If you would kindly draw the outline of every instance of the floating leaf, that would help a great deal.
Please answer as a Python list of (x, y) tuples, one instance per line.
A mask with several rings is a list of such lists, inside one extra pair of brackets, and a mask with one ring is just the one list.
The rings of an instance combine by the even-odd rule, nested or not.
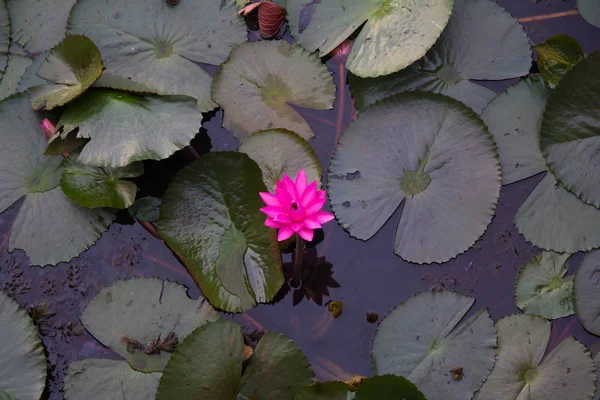
[(217, 106), (211, 99), (211, 76), (196, 63), (219, 65), (226, 59), (232, 48), (246, 40), (246, 29), (242, 19), (236, 15), (237, 7), (235, 0), (216, 1), (212, 0), (180, 1), (175, 7), (165, 1), (129, 0), (125, 2), (118, 0), (99, 1), (93, 0), (79, 0), (73, 10), (69, 22), (70, 32), (84, 34), (93, 40), (101, 51), (106, 70), (97, 85), (127, 90), (138, 88), (143, 91), (150, 91), (163, 95), (185, 95), (198, 99), (198, 106), (201, 111), (209, 111)]
[(596, 27), (600, 27), (600, 5), (597, 0), (578, 0), (577, 5), (580, 13), (584, 18), (588, 22)]
[(248, 154), (261, 168), (265, 185), (270, 191), (274, 191), (276, 183), (285, 174), (293, 178), (297, 175), (300, 169), (304, 169), (308, 182), (317, 181), (319, 189), (322, 176), (322, 168), (316, 155), (308, 143), (295, 133), (284, 130), (271, 130), (254, 133), (240, 145), (238, 151)]
[(80, 163), (102, 167), (122, 167), (137, 161), (147, 159), (160, 160), (168, 157), (176, 151), (186, 146), (198, 131), (201, 124), (202, 115), (195, 106), (195, 102), (189, 98), (178, 96), (140, 96), (112, 90), (94, 89), (89, 91), (67, 107), (60, 119), (57, 127), (61, 132), (60, 137), (64, 139), (76, 128), (80, 127), (76, 137), (92, 139), (82, 150), (76, 160)]
[(531, 65), (531, 52), (528, 39), (522, 28), (514, 18), (494, 1), (488, 0), (456, 0), (455, 10), (446, 28), (434, 46), (424, 57), (407, 68), (396, 73), (375, 79), (363, 79), (350, 74), (350, 84), (356, 107), (361, 111), (375, 102), (391, 95), (410, 90), (420, 90), (440, 93), (459, 100), (478, 113), (496, 96), (495, 92), (469, 80), (499, 80), (517, 77), (527, 74)]
[(0, 400), (19, 400), (14, 396), (4, 391), (0, 390)]
[[(600, 357), (597, 353), (594, 359), (594, 361), (596, 372), (596, 382), (600, 382)], [(594, 400), (600, 400), (600, 390), (597, 389), (595, 395)]]
[(107, 207), (121, 209), (129, 207), (134, 202), (137, 192), (137, 187), (133, 182), (122, 179), (141, 176), (144, 171), (142, 162), (136, 162), (125, 167), (115, 168), (104, 168), (84, 165), (68, 159), (65, 165), (60, 184), (64, 194), (72, 200), (84, 207), (90, 208)]
[(581, 264), (575, 276), (575, 292), (576, 310), (580, 320), (585, 329), (594, 334), (600, 337), (600, 299), (598, 295), (600, 286), (600, 251), (595, 251), (586, 255)]
[(344, 382), (334, 381), (329, 382), (317, 383), (303, 389), (297, 393), (294, 400), (344, 400), (351, 399), (348, 386)]
[[(459, 325), (459, 323), (472, 306), (475, 299), (458, 293), (442, 291), (443, 292), (424, 292), (412, 297), (394, 309), (380, 324), (374, 339), (371, 354), (374, 374), (393, 374), (402, 376), (413, 382), (428, 399), (464, 398), (469, 399), (485, 380), (494, 366), (496, 341), (496, 332), (487, 310), (482, 310)], [(463, 379), (453, 380), (451, 371), (461, 367), (464, 373)]]
[(8, 55), (10, 43), (10, 26), (9, 15), (5, 0), (0, 0), (0, 79), (2, 79), (6, 68), (8, 63)]
[(242, 373), (243, 347), (243, 337), (239, 325), (223, 320), (218, 321), (207, 324), (195, 330), (181, 344), (167, 365), (161, 378), (156, 400), (170, 400), (174, 399), (185, 400), (209, 399), (214, 400), (230, 400), (236, 398)]
[(162, 371), (171, 356), (172, 351), (160, 351), (160, 345), (156, 351), (149, 351), (151, 341), (156, 345), (173, 333), (176, 339), (180, 342), (195, 329), (209, 321), (215, 321), (219, 315), (202, 297), (196, 300), (190, 299), (184, 286), (154, 278), (138, 278), (128, 280), (118, 281), (110, 287), (102, 289), (90, 302), (84, 311), (81, 320), (85, 327), (98, 341), (126, 359), (133, 368), (142, 372), (153, 372)]
[(8, 56), (8, 64), (0, 82), (0, 101), (10, 96), (19, 92), (19, 83), (24, 73), (32, 65), (32, 59), (26, 56), (10, 53)]
[(415, 385), (403, 377), (392, 375), (383, 375), (364, 380), (360, 385), (355, 397), (356, 400), (395, 400), (399, 399), (406, 400), (426, 400), (425, 396), (421, 393)]
[(0, 347), (0, 399), (2, 399), (2, 391), (6, 392), (4, 399), (16, 398), (20, 400), (39, 400), (44, 390), (46, 379), (46, 360), (43, 347), (38, 336), (37, 330), (27, 312), (20, 307), (17, 302), (7, 296), (4, 292), (0, 291), (0, 335), (2, 339)]
[(43, 156), (46, 141), (39, 127), (40, 118), (31, 108), (25, 95), (14, 95), (0, 103), (0, 141), (4, 144), (0, 149), (0, 212), (2, 212), (22, 197), (26, 197), (14, 222), (9, 241), (9, 251), (19, 247), (27, 252), (32, 265), (54, 265), (63, 261), (68, 261), (95, 243), (114, 218), (114, 213), (103, 209), (93, 210), (85, 209), (70, 201), (58, 187), (62, 173), (62, 158)]
[(274, 298), (284, 282), (281, 261), (274, 230), (266, 227), (260, 210), (262, 203), (258, 193), (266, 191), (259, 167), (246, 154), (230, 152), (207, 153), (178, 173), (169, 186), (163, 198), (157, 227), (161, 235), (176, 253), (180, 256), (204, 294), (215, 307), (230, 312), (242, 312), (261, 302), (267, 302)]
[(576, 40), (570, 36), (565, 34), (560, 34), (549, 38), (544, 42), (533, 47), (538, 55), (537, 64), (544, 79), (551, 85), (556, 85), (564, 75), (574, 67), (584, 56), (584, 51)]
[[(353, 73), (362, 77), (373, 77), (389, 74), (403, 69), (423, 56), (436, 41), (447, 24), (454, 5), (454, 0), (430, 0), (426, 7), (414, 0), (336, 0), (317, 3), (311, 0), (287, 0), (288, 19), (291, 32), (301, 45), (311, 52), (319, 50), (319, 56), (325, 56), (362, 26), (346, 64), (347, 68)], [(307, 7), (316, 7), (307, 27), (303, 27)]]
[(259, 342), (257, 346), (251, 363), (245, 372), (241, 382), (240, 393), (244, 399), (253, 400), (294, 400), (295, 393), (314, 382), (314, 374), (308, 361), (300, 348), (296, 346), (293, 342), (282, 335), (272, 332), (267, 332)]
[(335, 87), (330, 73), (317, 57), (306, 52), (299, 46), (282, 41), (261, 41), (242, 45), (233, 50), (228, 60), (220, 67), (213, 82), (213, 98), (224, 110), (223, 127), (231, 131), (242, 141), (255, 132), (268, 129), (281, 128), (295, 132), (307, 140), (313, 136), (311, 128), (291, 105), (315, 109), (332, 109), (335, 96)]
[(65, 36), (67, 21), (71, 9), (77, 0), (7, 0), (7, 5), (9, 10), (12, 27), (12, 32), (11, 36), (14, 41), (25, 48), (28, 53), (40, 53), (53, 47), (59, 43)]
[(549, 353), (540, 365), (540, 362), (546, 350), (550, 334), (551, 322), (539, 317), (526, 315), (512, 315), (499, 320), (496, 325), (498, 330), (498, 354), (494, 369), (476, 397), (476, 400), (510, 400), (525, 399), (538, 400), (574, 398), (579, 399), (592, 399), (595, 389), (595, 378), (593, 361), (587, 348), (572, 337), (565, 339)]
[(159, 216), (161, 200), (155, 197), (149, 197), (144, 197), (137, 200), (129, 207), (129, 212), (132, 217), (140, 221), (151, 222), (155, 222), (158, 220)]
[(68, 36), (57, 46), (56, 46), (41, 65), (37, 75), (41, 78), (53, 83), (47, 85), (30, 87), (30, 98), (32, 107), (37, 110), (44, 109), (49, 110), (67, 103), (78, 97), (88, 89), (102, 74), (103, 66), (100, 52), (94, 43), (87, 37), (78, 35)]
[(103, 359), (87, 359), (70, 363), (68, 374), (65, 380), (64, 392), (66, 400), (78, 400), (84, 398), (88, 400), (103, 400), (108, 398), (115, 399), (141, 400), (154, 399), (160, 379), (161, 373), (144, 373), (133, 370), (126, 361)]
[(565, 278), (568, 268), (566, 263), (570, 256), (568, 253), (562, 254), (551, 252), (544, 252), (534, 258), (523, 267), (517, 280), (515, 291), (515, 298), (517, 307), (527, 314), (539, 315), (551, 319), (565, 317), (574, 313), (573, 275)]
[(353, 236), (366, 241), (379, 230), (404, 200), (404, 206), (396, 234), (394, 253), (409, 261), (420, 263), (444, 262), (467, 250), (485, 231), (492, 218), (500, 190), (500, 168), (493, 139), (482, 121), (469, 109), (459, 102), (443, 96), (429, 93), (411, 92), (388, 98), (360, 114), (341, 136), (329, 167), (328, 188), (332, 208), (340, 224)]

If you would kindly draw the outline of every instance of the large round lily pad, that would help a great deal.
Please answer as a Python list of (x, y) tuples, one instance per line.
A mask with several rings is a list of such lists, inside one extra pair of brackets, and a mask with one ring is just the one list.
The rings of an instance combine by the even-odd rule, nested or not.
[(360, 114), (341, 136), (329, 167), (328, 188), (332, 208), (340, 224), (353, 236), (366, 241), (379, 230), (404, 200), (404, 206), (396, 234), (394, 250), (396, 254), (409, 261), (420, 263), (444, 262), (467, 250), (485, 231), (493, 216), (500, 189), (500, 167), (494, 142), (483, 122), (469, 109), (457, 101), (444, 96), (429, 93), (411, 92), (388, 98)]
[(208, 111), (216, 107), (211, 98), (211, 76), (196, 63), (219, 65), (226, 59), (232, 48), (246, 40), (246, 31), (243, 19), (236, 16), (237, 7), (234, 0), (205, 0), (181, 1), (175, 7), (164, 1), (130, 0), (126, 1), (116, 0), (101, 1), (91, 0), (79, 0), (73, 9), (69, 22), (70, 32), (83, 34), (92, 39), (100, 49), (106, 69), (98, 85), (128, 90), (137, 86), (162, 95), (186, 95), (197, 99), (200, 111)]
[(400, 399), (405, 400), (426, 400), (425, 396), (423, 395), (413, 383), (403, 377), (394, 375), (383, 375), (374, 377), (361, 381), (359, 389), (356, 391), (355, 400), (396, 400)]
[(523, 267), (517, 280), (515, 291), (515, 298), (517, 307), (527, 314), (539, 315), (551, 319), (564, 317), (574, 313), (573, 275), (565, 278), (568, 268), (566, 264), (571, 254), (565, 253), (544, 252), (534, 258)]
[(264, 226), (264, 217), (260, 210), (263, 205), (258, 193), (266, 191), (260, 167), (244, 153), (219, 152), (206, 154), (178, 173), (174, 178), (163, 197), (157, 226), (161, 235), (176, 253), (180, 256), (204, 294), (215, 307), (230, 312), (242, 312), (261, 302), (267, 302), (274, 298), (284, 282), (280, 255), (275, 236), (275, 231)]
[(578, 0), (577, 6), (581, 14), (585, 19), (586, 21), (595, 26), (600, 28), (600, 3), (596, 0)]
[[(481, 386), (494, 366), (496, 341), (496, 332), (487, 310), (480, 311), (464, 322), (459, 323), (473, 305), (475, 299), (461, 294), (445, 291), (441, 292), (424, 292), (412, 297), (394, 309), (380, 324), (374, 339), (371, 352), (374, 374), (393, 374), (402, 376), (413, 382), (428, 399), (470, 399), (475, 391)], [(463, 375), (461, 379), (455, 380), (452, 371), (462, 367)]]
[(10, 26), (9, 15), (8, 10), (6, 6), (5, 0), (0, 0), (0, 80), (2, 79), (6, 68), (8, 63), (8, 55), (10, 43)]
[(94, 89), (89, 91), (67, 107), (56, 126), (62, 131), (52, 138), (54, 141), (58, 137), (65, 138), (79, 126), (77, 137), (91, 139), (82, 150), (77, 159), (80, 163), (103, 167), (123, 167), (135, 161), (149, 159), (158, 160), (166, 158), (187, 145), (197, 133), (201, 125), (202, 115), (191, 98), (180, 96), (140, 96), (118, 91), (103, 89)]
[(6, 69), (1, 77), (0, 84), (0, 100), (3, 100), (10, 96), (19, 92), (19, 83), (24, 73), (32, 64), (32, 59), (26, 56), (14, 53), (10, 53), (8, 56), (8, 63)]
[(549, 98), (545, 111), (541, 129), (540, 145), (550, 169), (561, 183), (570, 191), (574, 193), (585, 202), (600, 209), (600, 159), (598, 155), (600, 151), (600, 103), (597, 98), (600, 91), (600, 51), (589, 55), (564, 76)]
[(38, 335), (37, 330), (27, 312), (20, 307), (18, 303), (0, 291), (0, 336), (2, 340), (0, 347), (0, 393), (5, 392), (6, 398), (10, 399), (9, 395), (20, 400), (39, 400), (44, 390), (46, 379), (46, 360), (43, 347)]
[(114, 218), (114, 213), (104, 209), (90, 210), (79, 206), (67, 198), (58, 187), (62, 173), (62, 158), (42, 155), (46, 146), (46, 140), (39, 126), (40, 118), (32, 109), (25, 95), (16, 95), (0, 102), (0, 141), (4, 144), (0, 149), (0, 213), (25, 195), (25, 199), (13, 225), (9, 240), (9, 250), (20, 248), (26, 251), (33, 265), (55, 264), (72, 259), (95, 243)]
[[(287, 0), (288, 19), (291, 32), (301, 45), (311, 52), (319, 50), (319, 56), (325, 56), (362, 26), (361, 30), (356, 39), (346, 64), (348, 69), (356, 75), (364, 77), (373, 77), (389, 74), (400, 70), (422, 57), (436, 41), (447, 24), (453, 8), (454, 0), (430, 0), (425, 7), (419, 0), (334, 0), (317, 3), (311, 0)], [(309, 8), (314, 8), (314, 13), (307, 26), (306, 15)]]
[(600, 288), (600, 251), (598, 250), (586, 255), (581, 264), (575, 276), (575, 292), (576, 310), (583, 326), (590, 332), (600, 337), (600, 298), (599, 294)]
[(351, 75), (350, 79), (352, 94), (358, 109), (362, 110), (377, 101), (394, 94), (411, 90), (421, 90), (444, 94), (462, 102), (478, 113), (496, 96), (495, 92), (469, 80), (502, 80), (526, 75), (531, 67), (531, 52), (528, 39), (521, 25), (507, 12), (493, 0), (456, 0), (454, 11), (446, 28), (434, 46), (424, 57), (408, 67), (396, 73), (374, 79), (364, 79)]
[(209, 321), (215, 321), (219, 316), (204, 298), (190, 299), (184, 286), (154, 278), (138, 278), (116, 282), (112, 287), (103, 288), (90, 302), (84, 311), (81, 320), (88, 331), (103, 344), (126, 359), (134, 369), (144, 372), (162, 371), (174, 349), (173, 343), (180, 342), (195, 329)]
[(498, 354), (494, 369), (476, 397), (476, 400), (519, 400), (524, 399), (537, 400), (560, 399), (592, 399), (595, 389), (594, 365), (590, 354), (586, 347), (572, 337), (565, 339), (552, 350), (540, 364), (546, 350), (551, 328), (550, 322), (540, 317), (525, 315), (512, 315), (499, 320), (496, 325), (498, 330)]
[(283, 130), (272, 130), (254, 133), (241, 144), (238, 151), (248, 154), (261, 168), (265, 185), (270, 191), (274, 191), (277, 181), (283, 178), (283, 173), (293, 178), (297, 175), (300, 169), (304, 169), (308, 182), (317, 181), (319, 189), (322, 177), (322, 167), (315, 153), (308, 143), (295, 133)]
[(214, 78), (212, 91), (214, 100), (224, 109), (223, 127), (233, 132), (240, 140), (244, 140), (251, 134), (258, 131), (279, 128), (295, 132), (307, 140), (313, 136), (311, 128), (292, 106), (316, 109), (332, 109), (335, 96), (335, 87), (330, 73), (317, 57), (308, 53), (299, 46), (282, 41), (261, 41), (242, 45), (233, 50), (229, 58), (220, 68)]

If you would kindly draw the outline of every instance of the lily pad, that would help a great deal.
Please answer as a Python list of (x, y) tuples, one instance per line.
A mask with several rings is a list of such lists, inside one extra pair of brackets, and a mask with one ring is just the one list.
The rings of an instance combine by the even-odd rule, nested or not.
[(144, 373), (136, 371), (130, 367), (128, 363), (124, 361), (104, 359), (87, 359), (70, 363), (68, 374), (65, 380), (64, 391), (66, 400), (78, 400), (84, 398), (90, 400), (118, 399), (123, 400), (143, 400), (154, 399), (162, 373)]
[(537, 64), (544, 79), (551, 85), (556, 85), (564, 75), (574, 67), (584, 56), (584, 51), (576, 40), (570, 36), (565, 34), (560, 34), (549, 38), (544, 42), (533, 47), (538, 55)]
[(19, 400), (14, 396), (4, 391), (0, 390), (0, 400)]
[(300, 348), (296, 346), (293, 342), (282, 335), (272, 332), (267, 332), (258, 343), (251, 363), (244, 374), (241, 383), (240, 393), (244, 399), (253, 400), (294, 400), (296, 393), (303, 388), (312, 384), (314, 380), (314, 374), (308, 361)]
[(332, 108), (335, 97), (335, 87), (330, 73), (317, 57), (308, 53), (299, 46), (282, 41), (261, 41), (242, 45), (233, 50), (229, 58), (220, 68), (214, 78), (212, 90), (214, 99), (224, 110), (223, 127), (231, 131), (242, 141), (254, 132), (271, 129), (280, 128), (295, 132), (307, 140), (313, 136), (311, 128), (292, 106), (323, 110)]
[(19, 247), (27, 252), (32, 265), (54, 265), (63, 261), (68, 261), (93, 245), (110, 224), (115, 214), (104, 209), (92, 210), (85, 209), (70, 201), (58, 187), (62, 173), (62, 158), (42, 155), (47, 143), (39, 126), (40, 118), (31, 108), (25, 95), (14, 95), (0, 103), (0, 140), (4, 144), (0, 150), (0, 213), (25, 195), (25, 200), (22, 205), (13, 225), (9, 240), (9, 251)]
[(578, 0), (578, 8), (581, 14), (587, 22), (597, 27), (600, 27), (600, 5), (597, 0)]
[(263, 204), (258, 193), (266, 191), (259, 166), (244, 153), (219, 152), (204, 155), (181, 171), (175, 176), (163, 197), (157, 227), (162, 237), (181, 258), (203, 293), (215, 307), (230, 312), (242, 312), (259, 303), (271, 301), (284, 283), (281, 261), (274, 230), (265, 227), (263, 214), (259, 210)]
[(360, 385), (355, 397), (356, 400), (396, 400), (400, 399), (405, 400), (426, 400), (425, 397), (412, 382), (400, 376), (390, 375), (383, 375), (364, 380)]
[[(362, 77), (373, 77), (389, 74), (403, 69), (423, 56), (436, 41), (448, 23), (454, 4), (454, 0), (430, 0), (425, 8), (418, 0), (336, 0), (317, 3), (311, 0), (287, 0), (288, 19), (291, 32), (301, 45), (311, 52), (319, 50), (319, 56), (325, 56), (362, 26), (346, 63), (347, 68), (353, 73)], [(312, 17), (305, 28), (306, 9), (309, 4), (315, 9)]]
[(340, 224), (353, 236), (366, 241), (379, 230), (404, 200), (404, 205), (397, 230), (394, 249), (396, 254), (409, 261), (419, 263), (444, 262), (467, 250), (485, 231), (493, 216), (500, 189), (500, 169), (495, 144), (483, 122), (469, 109), (457, 101), (441, 95), (421, 92), (412, 92), (394, 96), (380, 102), (359, 115), (341, 136), (329, 166), (328, 189), (332, 208)]
[(274, 192), (277, 181), (282, 179), (283, 173), (294, 178), (300, 170), (304, 168), (308, 182), (317, 181), (319, 189), (322, 177), (322, 167), (315, 153), (308, 143), (295, 133), (284, 130), (272, 130), (254, 133), (240, 145), (238, 151), (248, 154), (261, 168), (265, 185), (270, 191)]
[[(595, 357), (594, 356), (594, 360), (596, 371), (596, 382), (598, 383), (600, 380), (600, 357), (597, 353)], [(594, 400), (600, 400), (600, 390), (597, 389), (594, 398)]]
[(142, 372), (153, 372), (162, 371), (171, 356), (171, 352), (157, 350), (148, 352), (148, 344), (153, 340), (155, 345), (173, 334), (179, 343), (196, 328), (206, 323), (217, 319), (218, 315), (203, 297), (193, 301), (188, 297), (184, 286), (154, 278), (139, 278), (119, 281), (109, 287), (102, 289), (90, 302), (84, 311), (81, 320), (85, 327), (98, 341), (126, 359), (133, 368)]
[(0, 82), (0, 100), (3, 100), (8, 97), (19, 92), (19, 83), (23, 75), (33, 62), (31, 58), (22, 55), (10, 53), (8, 56), (8, 63)]
[(155, 197), (148, 196), (150, 197), (144, 197), (137, 200), (129, 207), (129, 212), (132, 217), (140, 221), (151, 222), (156, 222), (159, 217), (161, 200)]
[(68, 159), (65, 164), (60, 184), (64, 194), (72, 200), (84, 207), (91, 208), (108, 207), (120, 209), (126, 208), (133, 204), (137, 193), (137, 186), (133, 182), (122, 179), (141, 176), (144, 171), (143, 164), (137, 161), (125, 167), (115, 168), (104, 168), (84, 165)]
[(600, 251), (595, 251), (586, 255), (581, 264), (575, 276), (575, 292), (576, 310), (580, 320), (585, 329), (594, 334), (600, 337), (600, 299), (598, 295), (600, 286)]
[[(424, 292), (412, 297), (394, 309), (380, 324), (374, 339), (371, 354), (374, 374), (393, 374), (405, 377), (416, 385), (428, 399), (470, 399), (485, 380), (492, 369), (495, 361), (496, 333), (492, 321), (486, 309), (480, 311), (459, 325), (459, 323), (473, 305), (475, 299), (458, 293), (442, 291), (443, 292)], [(458, 381), (452, 378), (452, 370), (461, 367), (465, 374)]]
[(243, 20), (236, 15), (237, 7), (235, 0), (215, 1), (211, 0), (182, 1), (174, 7), (165, 1), (129, 0), (125, 2), (118, 0), (99, 1), (93, 0), (79, 0), (73, 9), (69, 23), (70, 32), (86, 35), (99, 47), (106, 69), (98, 85), (127, 90), (140, 86), (162, 95), (185, 95), (197, 99), (200, 111), (209, 111), (217, 106), (211, 99), (211, 76), (196, 63), (219, 65), (226, 59), (232, 48), (246, 40), (246, 30)]
[(574, 193), (586, 203), (600, 208), (600, 188), (597, 184), (600, 180), (600, 160), (597, 156), (600, 151), (600, 104), (597, 97), (600, 92), (600, 51), (589, 55), (564, 76), (549, 98), (545, 111), (541, 129), (540, 145), (550, 169), (565, 188)]
[(186, 400), (208, 399), (219, 400), (230, 400), (236, 398), (242, 373), (243, 349), (243, 337), (239, 325), (223, 320), (218, 321), (207, 324), (195, 330), (181, 344), (167, 365), (161, 379), (156, 398), (158, 400), (169, 400), (173, 399)]
[(297, 393), (294, 400), (352, 400), (352, 395), (349, 391), (348, 385), (343, 382), (335, 381), (329, 381), (331, 382), (316, 383), (303, 389)]
[(44, 109), (49, 110), (67, 103), (78, 97), (88, 89), (102, 74), (103, 66), (100, 52), (94, 43), (87, 37), (78, 35), (67, 36), (58, 46), (56, 46), (41, 65), (37, 75), (41, 78), (53, 83), (47, 85), (30, 87), (30, 98), (32, 107), (37, 110)]
[(6, 5), (5, 0), (0, 0), (0, 79), (2, 79), (6, 68), (8, 63), (8, 55), (10, 43), (10, 26), (9, 13)]
[(512, 400), (523, 399), (538, 400), (574, 398), (581, 399), (592, 399), (595, 389), (595, 378), (593, 361), (587, 348), (572, 337), (565, 339), (545, 357), (544, 361), (540, 364), (548, 343), (552, 323), (540, 317), (525, 315), (512, 315), (499, 320), (496, 324), (499, 336), (497, 361), (494, 369), (476, 397), (476, 400), (494, 400), (501, 399)]
[(478, 113), (496, 96), (495, 92), (469, 80), (502, 80), (526, 75), (531, 67), (532, 56), (527, 36), (519, 22), (493, 0), (456, 0), (455, 8), (449, 23), (437, 42), (424, 57), (405, 69), (393, 74), (375, 79), (363, 79), (350, 74), (350, 84), (356, 107), (361, 111), (375, 102), (391, 95), (406, 91), (415, 90), (429, 91), (446, 95), (459, 100)]
[[(27, 312), (20, 307), (17, 302), (10, 298), (4, 292), (0, 291), (0, 336), (3, 340), (0, 349), (0, 391), (20, 400), (39, 400), (44, 390), (46, 379), (46, 360), (43, 347), (38, 335), (37, 330)], [(9, 399), (12, 397), (4, 397)]]
[(515, 291), (515, 298), (517, 307), (527, 314), (537, 315), (551, 319), (565, 317), (574, 313), (573, 275), (565, 278), (568, 268), (566, 264), (571, 254), (565, 253), (544, 252), (534, 258), (523, 267), (517, 280)]
[(142, 96), (106, 89), (94, 89), (88, 91), (65, 109), (56, 128), (61, 131), (51, 139), (55, 141), (58, 136), (64, 139), (79, 126), (77, 137), (91, 139), (82, 150), (76, 160), (80, 163), (102, 167), (123, 167), (135, 161), (149, 159), (158, 160), (166, 158), (189, 143), (201, 126), (202, 115), (191, 98), (176, 96)]

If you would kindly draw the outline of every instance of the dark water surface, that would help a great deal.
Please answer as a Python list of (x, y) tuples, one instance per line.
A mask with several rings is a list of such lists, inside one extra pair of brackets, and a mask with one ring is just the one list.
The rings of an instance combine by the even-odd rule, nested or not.
[[(347, 379), (352, 375), (370, 375), (370, 346), (377, 324), (368, 323), (364, 314), (375, 311), (382, 319), (394, 307), (419, 291), (440, 288), (460, 291), (477, 299), (471, 313), (487, 307), (494, 319), (519, 312), (514, 303), (513, 290), (519, 268), (539, 251), (519, 235), (512, 222), (519, 207), (541, 178), (537, 176), (503, 188), (494, 219), (485, 234), (471, 250), (444, 264), (420, 266), (408, 263), (393, 254), (393, 240), (399, 213), (395, 213), (385, 226), (368, 242), (352, 239), (335, 221), (324, 226), (324, 240), (306, 255), (307, 264), (319, 267), (306, 271), (310, 286), (304, 291), (290, 289), (276, 305), (261, 305), (242, 315), (226, 317), (241, 323), (249, 331), (262, 328), (283, 333), (301, 347), (311, 362), (319, 380)], [(182, 283), (188, 287), (190, 296), (198, 296), (200, 292), (188, 273), (163, 243), (124, 214), (92, 248), (71, 262), (45, 268), (29, 267), (28, 259), (22, 251), (7, 253), (7, 237), (20, 203), (0, 216), (0, 288), (12, 295), (24, 308), (46, 301), (49, 314), (41, 320), (40, 326), (50, 368), (48, 399), (62, 399), (62, 382), (69, 362), (90, 357), (118, 357), (100, 344), (83, 329), (78, 319), (89, 300), (102, 288), (110, 285), (117, 279), (132, 277), (158, 277)], [(522, 21), (532, 42), (538, 43), (555, 34), (566, 33), (576, 38), (587, 53), (600, 49), (600, 30), (587, 23), (578, 15), (572, 15), (576, 9), (576, 0), (498, 0), (500, 4)], [(355, 113), (345, 79), (346, 73), (334, 60), (326, 62), (333, 74), (338, 90), (335, 108), (329, 111), (299, 110), (317, 135), (310, 141), (325, 169), (337, 138)], [(141, 195), (161, 195), (170, 177), (185, 163), (195, 159), (190, 151), (182, 150), (166, 161), (146, 163), (147, 178), (140, 179)], [(209, 114), (201, 132), (192, 143), (197, 151), (237, 149), (237, 139), (220, 127), (222, 112)], [(585, 332), (575, 315), (553, 321), (550, 348), (569, 335), (573, 335), (596, 351), (600, 339)], [(326, 302), (339, 299), (344, 305), (342, 315), (335, 320), (328, 311)], [(571, 275), (582, 256), (575, 256), (570, 263)], [(532, 17), (563, 12), (560, 17), (542, 19)], [(507, 82), (492, 84), (495, 90), (505, 89)], [(307, 293), (315, 300), (308, 300)]]

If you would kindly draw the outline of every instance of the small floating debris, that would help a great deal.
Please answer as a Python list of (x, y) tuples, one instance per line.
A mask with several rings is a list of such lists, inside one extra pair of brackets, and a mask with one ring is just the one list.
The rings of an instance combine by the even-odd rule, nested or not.
[(334, 318), (338, 318), (342, 313), (343, 307), (343, 302), (336, 300), (335, 301), (331, 301), (328, 305), (328, 309), (331, 313)]

